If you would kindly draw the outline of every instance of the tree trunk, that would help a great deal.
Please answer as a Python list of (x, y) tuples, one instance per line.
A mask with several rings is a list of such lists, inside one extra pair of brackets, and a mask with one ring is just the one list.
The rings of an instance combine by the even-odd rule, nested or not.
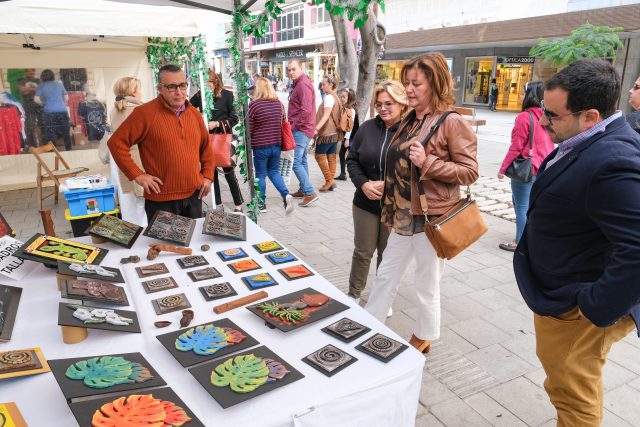
[(338, 56), (338, 70), (340, 78), (339, 88), (347, 87), (356, 90), (358, 85), (358, 74), (356, 50), (353, 42), (350, 37), (347, 19), (343, 16), (331, 16), (331, 21), (335, 37)]
[(360, 30), (362, 45), (362, 49), (359, 60), (358, 71), (358, 84), (356, 93), (356, 97), (358, 104), (358, 112), (361, 122), (367, 118), (375, 83), (378, 55), (385, 41), (386, 32), (385, 28), (377, 19), (373, 4), (369, 4), (368, 18), (364, 26)]

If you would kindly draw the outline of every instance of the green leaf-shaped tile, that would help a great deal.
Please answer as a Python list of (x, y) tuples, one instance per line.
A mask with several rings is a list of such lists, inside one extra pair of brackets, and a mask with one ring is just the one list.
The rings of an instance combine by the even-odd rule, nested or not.
[(148, 369), (139, 363), (129, 361), (119, 356), (101, 356), (79, 361), (69, 366), (65, 374), (69, 378), (75, 380), (82, 380), (86, 386), (93, 388), (106, 388), (120, 384), (127, 384), (137, 382), (143, 382), (153, 378)]
[(269, 377), (269, 368), (263, 359), (252, 354), (238, 356), (229, 359), (217, 366), (211, 374), (211, 382), (214, 386), (221, 387), (230, 386), (231, 390), (240, 393), (247, 393), (253, 391), (268, 381)]

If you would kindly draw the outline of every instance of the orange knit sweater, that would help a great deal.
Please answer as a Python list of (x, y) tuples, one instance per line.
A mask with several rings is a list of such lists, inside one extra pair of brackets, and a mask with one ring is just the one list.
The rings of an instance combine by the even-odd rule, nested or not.
[(138, 144), (142, 164), (146, 173), (160, 178), (163, 183), (160, 194), (144, 193), (145, 198), (154, 201), (166, 201), (183, 199), (191, 196), (202, 184), (204, 178), (213, 179), (214, 165), (213, 153), (209, 145), (208, 134), (201, 114), (189, 104), (179, 118), (159, 95), (157, 98), (136, 108), (126, 120), (121, 124), (108, 141), (108, 146), (117, 165), (128, 178), (132, 180), (144, 173), (133, 161), (129, 153), (131, 146)]

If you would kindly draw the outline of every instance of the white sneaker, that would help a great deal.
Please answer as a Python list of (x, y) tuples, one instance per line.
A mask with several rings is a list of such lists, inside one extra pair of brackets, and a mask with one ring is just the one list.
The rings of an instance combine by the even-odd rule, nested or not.
[(391, 308), (390, 306), (387, 316), (387, 318), (392, 316), (393, 312), (392, 306)]
[(294, 211), (295, 207), (295, 206), (293, 202), (293, 197), (291, 194), (287, 194), (284, 199), (285, 211), (286, 216), (290, 214)]

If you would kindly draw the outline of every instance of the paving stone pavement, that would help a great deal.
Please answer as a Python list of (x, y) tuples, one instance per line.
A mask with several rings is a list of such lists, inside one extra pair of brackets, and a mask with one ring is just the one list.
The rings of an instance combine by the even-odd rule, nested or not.
[[(502, 209), (486, 210), (484, 206), (508, 204), (508, 181), (501, 182), (493, 178), (508, 146), (509, 123), (513, 123), (513, 115), (485, 113), (495, 124), (479, 131), (479, 158), (483, 177), (471, 188), (481, 201), (489, 231), (481, 240), (447, 264), (441, 286), (442, 322), (440, 339), (434, 342), (423, 373), (416, 426), (555, 426), (555, 412), (543, 390), (544, 373), (536, 357), (532, 315), (520, 296), (513, 274), (510, 253), (500, 250), (497, 244), (512, 239), (515, 227), (506, 213), (499, 217), (487, 214)], [(269, 182), (267, 195), (268, 212), (260, 217), (259, 224), (341, 290), (346, 292), (353, 248), (353, 227), (351, 213), (353, 187), (351, 183), (340, 181), (335, 191), (321, 194), (318, 202), (307, 208), (297, 208), (291, 216), (285, 216), (281, 200)], [(614, 346), (604, 370), (605, 406), (603, 427), (640, 425), (638, 406), (640, 399), (640, 340), (632, 334)], [(33, 189), (0, 193), (0, 209), (23, 241), (42, 229)], [(393, 307), (395, 313), (386, 322), (396, 332), (409, 339), (417, 311), (412, 280), (415, 263), (408, 267)], [(47, 199), (44, 206), (52, 208), (57, 232), (61, 236), (71, 236), (70, 224), (64, 219), (64, 201), (54, 208), (52, 199)], [(309, 165), (315, 189), (322, 184), (320, 170), (311, 158)], [(223, 202), (231, 208), (231, 198), (223, 181)], [(369, 278), (369, 287), (375, 272), (372, 266)], [(363, 296), (363, 304), (368, 296), (368, 287)]]

